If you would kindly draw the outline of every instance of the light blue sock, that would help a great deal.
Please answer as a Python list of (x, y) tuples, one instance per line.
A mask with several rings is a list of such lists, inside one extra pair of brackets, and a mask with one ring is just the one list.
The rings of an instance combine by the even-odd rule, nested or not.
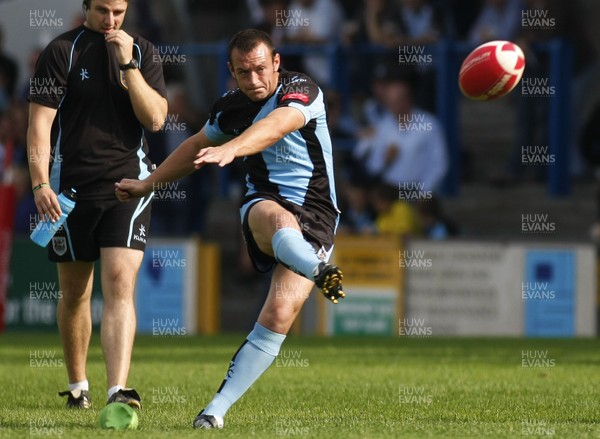
[(310, 280), (314, 280), (314, 272), (321, 262), (311, 244), (306, 241), (300, 231), (292, 228), (282, 228), (275, 233), (272, 239), (272, 246), (276, 260), (289, 268), (293, 271), (302, 275)]
[(257, 322), (245, 341), (231, 360), (228, 372), (217, 393), (213, 399), (205, 409), (204, 414), (223, 417), (228, 410), (270, 366), (278, 354), (281, 346), (286, 336), (271, 331), (261, 325)]

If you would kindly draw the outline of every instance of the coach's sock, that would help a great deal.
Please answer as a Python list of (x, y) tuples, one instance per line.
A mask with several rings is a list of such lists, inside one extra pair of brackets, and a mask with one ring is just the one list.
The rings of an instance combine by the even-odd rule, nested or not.
[(71, 392), (75, 390), (82, 390), (89, 391), (89, 385), (88, 380), (78, 382), (74, 383), (69, 383), (68, 388)]
[(271, 331), (261, 325), (257, 322), (245, 341), (231, 360), (228, 372), (217, 393), (213, 399), (205, 409), (204, 414), (223, 417), (229, 409), (269, 367), (275, 359), (286, 336)]
[(314, 280), (314, 273), (321, 261), (318, 257), (312, 245), (305, 240), (301, 232), (292, 228), (282, 228), (275, 233), (272, 239), (272, 245), (275, 257), (280, 262), (292, 270), (311, 280)]
[(108, 395), (108, 399), (115, 393), (124, 388), (125, 387), (118, 385), (116, 385), (108, 389), (107, 393)]

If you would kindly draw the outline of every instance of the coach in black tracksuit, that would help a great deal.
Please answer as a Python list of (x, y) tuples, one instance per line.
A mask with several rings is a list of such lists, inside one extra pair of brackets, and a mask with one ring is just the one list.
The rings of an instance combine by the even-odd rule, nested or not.
[(100, 257), (104, 307), (101, 336), (106, 365), (109, 402), (123, 402), (140, 407), (140, 396), (133, 390), (126, 387), (135, 330), (134, 285), (147, 240), (152, 194), (134, 203), (121, 204), (114, 196), (114, 183), (123, 178), (145, 178), (152, 170), (143, 128), (155, 131), (162, 127), (167, 111), (166, 92), (161, 65), (151, 43), (139, 37), (132, 37), (120, 28), (128, 7), (128, 0), (84, 0), (85, 24), (61, 35), (51, 42), (40, 56), (30, 86), (30, 116), (28, 132), (29, 165), (38, 214), (57, 218), (61, 214), (56, 195), (69, 188), (76, 189), (78, 200), (64, 227), (51, 241), (48, 257), (57, 264), (62, 297), (58, 306), (58, 320), (69, 381), (69, 390), (60, 394), (68, 397), (67, 407), (88, 408), (91, 404), (86, 373), (86, 360), (91, 331), (90, 307), (94, 262)]

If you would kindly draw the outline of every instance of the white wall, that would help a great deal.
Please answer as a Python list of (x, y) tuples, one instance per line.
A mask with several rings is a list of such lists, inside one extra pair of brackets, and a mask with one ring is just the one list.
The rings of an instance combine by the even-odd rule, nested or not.
[[(37, 47), (44, 47), (54, 38), (78, 25), (83, 17), (82, 0), (5, 0), (0, 2), (0, 25), (4, 32), (4, 51), (19, 63), (20, 85), (28, 78), (27, 62), (30, 52)], [(125, 22), (125, 26), (134, 19), (134, 11), (128, 11), (128, 17)], [(44, 18), (40, 17), (39, 13), (44, 14)], [(59, 26), (53, 26), (58, 22)], [(48, 16), (52, 17), (45, 20)]]
[[(30, 53), (37, 46), (44, 46), (56, 36), (70, 29), (75, 19), (82, 16), (81, 2), (77, 0), (7, 0), (0, 3), (0, 24), (4, 32), (4, 52), (15, 59), (19, 63), (20, 85), (27, 79), (27, 60)], [(53, 19), (47, 20), (38, 17), (39, 27), (35, 23), (36, 19), (31, 15), (36, 13), (40, 10), (42, 14), (50, 15)], [(62, 26), (51, 26), (57, 23)], [(31, 21), (32, 17), (34, 19), (33, 26)]]

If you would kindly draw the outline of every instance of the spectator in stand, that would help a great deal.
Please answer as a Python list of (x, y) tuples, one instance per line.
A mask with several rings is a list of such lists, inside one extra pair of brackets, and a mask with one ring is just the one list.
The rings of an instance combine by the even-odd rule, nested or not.
[(423, 228), (423, 232), (426, 238), (434, 240), (440, 240), (459, 235), (459, 231), (456, 225), (443, 214), (441, 203), (437, 197), (432, 197), (432, 198), (421, 200), (415, 204), (416, 209), (418, 214), (419, 220)]
[(7, 110), (14, 95), (16, 90), (18, 75), (18, 67), (16, 62), (4, 52), (4, 32), (0, 27), (0, 111), (4, 111)]
[(362, 105), (361, 115), (363, 123), (368, 126), (374, 126), (381, 118), (385, 113), (384, 99), (385, 97), (387, 83), (393, 76), (392, 67), (384, 63), (378, 63), (375, 67), (372, 73), (371, 91), (371, 95), (365, 99)]
[(346, 164), (342, 169), (343, 176), (339, 184), (336, 181), (336, 186), (340, 187), (339, 195), (340, 209), (342, 213), (338, 230), (341, 232), (360, 234), (371, 234), (376, 233), (375, 221), (376, 215), (375, 209), (371, 195), (373, 183), (368, 175), (357, 167)]
[[(578, 175), (583, 171), (584, 163), (577, 144), (586, 118), (584, 114), (589, 110), (596, 80), (598, 68), (598, 55), (593, 46), (589, 27), (580, 18), (585, 16), (579, 1), (566, 2), (559, 0), (526, 0), (523, 6), (524, 15), (519, 34), (514, 41), (523, 49), (527, 62), (522, 81), (550, 80), (550, 58), (547, 52), (536, 50), (536, 46), (550, 43), (559, 39), (569, 44), (572, 52), (572, 79), (569, 91), (571, 95), (571, 117), (570, 150), (569, 162), (571, 175)], [(493, 177), (492, 182), (500, 186), (510, 185), (522, 181), (541, 180), (546, 176), (547, 167), (526, 165), (522, 164), (522, 146), (527, 145), (548, 145), (548, 116), (551, 99), (535, 90), (532, 94), (512, 93), (518, 104), (515, 116), (517, 129), (514, 143), (505, 171)]]
[(431, 4), (439, 17), (441, 17), (440, 21), (442, 28), (442, 33), (446, 36), (453, 39), (463, 41), (467, 39), (468, 34), (480, 12), (482, 5), (482, 0), (429, 0)]
[(285, 28), (281, 19), (283, 12), (288, 10), (289, 0), (258, 0), (262, 12), (261, 14), (262, 20), (255, 25), (254, 27), (269, 34), (276, 47), (280, 46), (284, 43), (285, 35)]
[(17, 201), (15, 214), (14, 231), (18, 234), (29, 234), (31, 230), (32, 219), (36, 216), (37, 210), (33, 197), (27, 164), (27, 145), (26, 141), (28, 114), (26, 102), (14, 100), (0, 120), (0, 149), (7, 153), (0, 163), (11, 163), (9, 174), (2, 176), (2, 181), (12, 182), (16, 188), (16, 197)]
[(356, 136), (358, 131), (358, 126), (352, 117), (344, 112), (342, 106), (342, 99), (339, 92), (334, 90), (326, 90), (325, 97), (326, 107), (328, 111), (328, 126), (332, 140), (334, 149), (339, 151), (344, 150), (352, 150), (355, 143)]
[(422, 226), (419, 220), (419, 216), (413, 207), (406, 201), (399, 199), (399, 192), (396, 187), (384, 184), (381, 184), (376, 186), (372, 193), (372, 200), (376, 215), (375, 226), (377, 234), (387, 234), (401, 237), (418, 236), (422, 234)]
[(484, 6), (481, 11), (469, 33), (469, 42), (476, 46), (492, 40), (513, 40), (518, 33), (521, 20), (521, 13), (522, 5), (520, 0), (486, 0)]
[(30, 80), (34, 75), (36, 63), (43, 49), (40, 47), (36, 47), (29, 53), (27, 63), (28, 72), (25, 80), (20, 87), (17, 93), (16, 97), (22, 102), (26, 102), (30, 92), (31, 83)]
[(423, 45), (437, 42), (442, 31), (442, 17), (428, 0), (363, 0), (362, 8), (357, 15), (354, 38), (360, 42), (368, 42), (385, 46), (391, 48), (396, 48), (400, 45)]
[(423, 45), (436, 43), (439, 39), (442, 32), (442, 18), (437, 11), (428, 0), (396, 0), (392, 2), (393, 8), (393, 19), (399, 23), (399, 31), (396, 40), (398, 45), (404, 44), (411, 45)]
[(341, 209), (343, 213), (341, 216), (338, 232), (342, 232), (358, 234), (372, 234), (376, 232), (374, 206), (371, 205), (369, 198), (369, 189), (366, 183), (362, 181), (357, 181), (354, 179), (350, 179), (341, 186)]
[(10, 133), (11, 129), (10, 122), (7, 112), (1, 113), (0, 111), (0, 182), (8, 181), (10, 169), (9, 170), (9, 165), (12, 161), (12, 159), (14, 148), (11, 142)]
[(399, 54), (398, 59), (399, 63), (415, 67), (418, 72), (415, 83), (415, 100), (421, 108), (431, 111), (435, 110), (435, 73), (432, 62), (426, 62), (433, 59), (430, 45), (438, 42), (443, 28), (441, 16), (428, 0), (377, 0), (364, 2), (363, 26), (359, 29), (359, 34), (366, 33), (369, 42), (394, 49)]
[(362, 0), (361, 5), (354, 8), (353, 12), (349, 15), (350, 19), (345, 24), (342, 34), (342, 40), (343, 44), (354, 49), (350, 52), (354, 55), (346, 58), (347, 66), (349, 71), (350, 81), (353, 85), (353, 94), (360, 102), (373, 91), (369, 89), (369, 85), (373, 85), (375, 80), (372, 69), (374, 65), (381, 64), (376, 55), (372, 54), (367, 51), (361, 51), (365, 46), (371, 44), (376, 44), (370, 37), (368, 27), (373, 26), (379, 29), (389, 25), (387, 18), (389, 11), (387, 4), (387, 0)]
[(362, 7), (356, 15), (357, 19), (357, 25), (355, 34), (353, 39), (358, 42), (364, 42), (383, 45), (387, 47), (391, 47), (396, 43), (393, 40), (397, 26), (391, 19), (391, 9), (389, 0), (363, 0)]
[(583, 156), (590, 165), (594, 166), (596, 170), (595, 174), (596, 180), (596, 218), (590, 229), (590, 235), (596, 246), (600, 246), (600, 102), (597, 102), (588, 119), (586, 120), (580, 136), (580, 142), (581, 152)]
[[(217, 42), (228, 38), (228, 36), (246, 22), (248, 18), (247, 4), (243, 1), (237, 0), (221, 0), (217, 1), (195, 0), (185, 0), (192, 24), (193, 35), (187, 37), (199, 42)], [(172, 2), (163, 2), (164, 3), (174, 3)]]
[(400, 24), (400, 36), (398, 52), (404, 55), (402, 63), (416, 66), (418, 74), (415, 84), (415, 101), (422, 109), (433, 112), (436, 105), (436, 77), (433, 65), (433, 49), (429, 46), (438, 42), (443, 30), (443, 21), (441, 16), (428, 0), (396, 0), (395, 9), (397, 19)]
[[(286, 42), (296, 44), (320, 45), (339, 41), (341, 34), (344, 16), (341, 8), (336, 0), (293, 0), (288, 10), (282, 12), (282, 23), (286, 31)], [(334, 79), (330, 67), (330, 57), (322, 55), (307, 55), (303, 56), (304, 71), (322, 87), (331, 86)]]
[[(205, 232), (206, 214), (214, 187), (211, 180), (213, 176), (211, 172), (191, 174), (180, 181), (169, 185), (162, 185), (159, 190), (155, 191), (152, 214), (152, 228), (154, 233), (160, 236), (179, 236), (194, 233), (201, 235)], [(160, 163), (177, 148), (179, 144), (201, 128), (201, 123), (207, 120), (208, 116), (194, 108), (190, 100), (189, 95), (183, 84), (173, 83), (167, 86), (168, 112), (166, 121), (162, 129), (157, 133), (151, 133), (147, 135), (148, 140), (153, 146), (150, 156), (154, 163)]]
[(13, 153), (12, 161), (14, 166), (27, 167), (27, 142), (26, 138), (28, 122), (28, 110), (27, 103), (23, 101), (14, 100), (9, 107), (6, 112), (8, 127), (5, 138), (2, 140), (12, 143)]
[(389, 79), (385, 88), (384, 105), (386, 111), (372, 127), (371, 133), (361, 139), (356, 147), (354, 157), (360, 163), (364, 163), (366, 172), (373, 179), (379, 180), (394, 187), (401, 185), (412, 188), (418, 193), (433, 193), (438, 189), (448, 167), (445, 138), (442, 127), (433, 115), (413, 106), (411, 74), (402, 73)]

